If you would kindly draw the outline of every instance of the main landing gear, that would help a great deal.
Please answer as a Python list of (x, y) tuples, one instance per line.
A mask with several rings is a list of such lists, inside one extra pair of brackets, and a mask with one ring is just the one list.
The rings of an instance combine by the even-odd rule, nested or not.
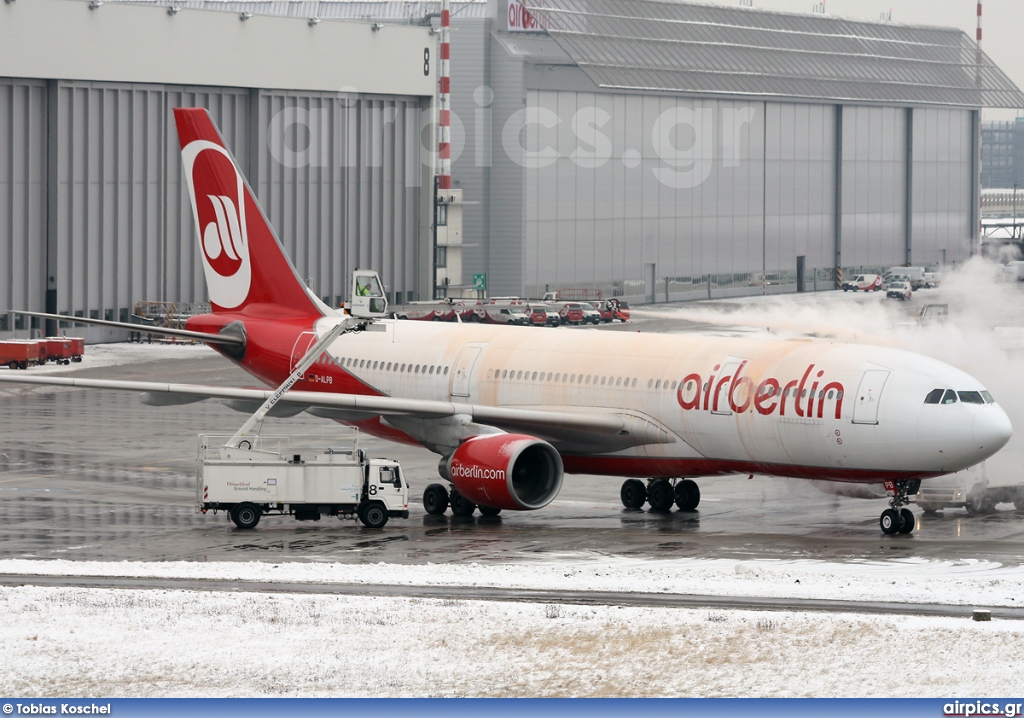
[(425, 511), (432, 515), (443, 515), (450, 506), (453, 515), (463, 517), (471, 517), (478, 508), (481, 516), (492, 517), (500, 514), (501, 509), (475, 504), (460, 494), (453, 488), (449, 489), (438, 483), (427, 485), (423, 495), (423, 503)]
[(651, 510), (661, 512), (670, 511), (674, 503), (682, 511), (694, 511), (700, 502), (700, 491), (698, 485), (690, 479), (659, 479), (648, 479), (646, 486), (640, 479), (629, 479), (623, 483), (620, 492), (620, 498), (624, 507), (628, 508), (641, 509), (645, 503), (649, 503)]
[(886, 482), (886, 489), (892, 493), (889, 503), (890, 508), (882, 512), (879, 521), (881, 529), (886, 535), (901, 534), (909, 534), (914, 530), (916, 522), (914, 515), (909, 509), (904, 507), (910, 503), (909, 497), (917, 493), (920, 485), (920, 480), (908, 481)]

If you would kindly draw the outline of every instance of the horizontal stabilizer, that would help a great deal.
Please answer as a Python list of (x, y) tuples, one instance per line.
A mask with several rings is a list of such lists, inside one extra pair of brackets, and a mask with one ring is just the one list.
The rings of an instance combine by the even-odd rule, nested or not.
[(134, 332), (191, 339), (205, 343), (227, 345), (244, 346), (245, 342), (243, 338), (236, 336), (213, 334), (188, 330), (153, 326), (128, 322), (121, 322), (38, 312), (19, 310), (12, 310), (12, 313), (17, 314), (61, 321), (69, 323), (76, 323), (109, 327), (123, 329)]

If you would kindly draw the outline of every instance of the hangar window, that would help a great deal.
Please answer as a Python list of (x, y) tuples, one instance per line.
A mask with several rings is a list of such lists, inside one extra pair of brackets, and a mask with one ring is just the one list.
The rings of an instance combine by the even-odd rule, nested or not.
[(960, 391), (958, 394), (959, 398), (962, 403), (980, 404), (984, 404), (985, 402), (980, 392), (976, 391)]
[(945, 390), (939, 389), (933, 389), (926, 397), (924, 403), (927, 404), (940, 404)]
[(947, 405), (952, 404), (957, 402), (957, 397), (956, 392), (950, 390), (946, 390), (943, 397), (942, 403)]

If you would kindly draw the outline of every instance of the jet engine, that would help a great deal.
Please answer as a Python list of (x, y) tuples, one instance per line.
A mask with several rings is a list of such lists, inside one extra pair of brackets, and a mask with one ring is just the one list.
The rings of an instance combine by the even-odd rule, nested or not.
[(527, 435), (517, 434), (496, 434), (474, 437), (462, 443), (450, 457), (441, 463), (440, 471), (463, 497), (476, 504), (496, 508), (512, 510), (531, 510), (543, 508), (553, 500), (561, 488), (563, 477), (563, 465), (560, 455), (549, 443)]

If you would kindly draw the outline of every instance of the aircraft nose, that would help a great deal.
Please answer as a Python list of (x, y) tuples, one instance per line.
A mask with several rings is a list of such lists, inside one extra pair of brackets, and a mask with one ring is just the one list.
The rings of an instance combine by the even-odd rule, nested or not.
[(989, 452), (994, 453), (1003, 447), (1010, 440), (1012, 433), (1012, 427), (1009, 417), (999, 406), (988, 406), (982, 411), (977, 412), (973, 420), (972, 429), (972, 435), (979, 449), (984, 449)]

